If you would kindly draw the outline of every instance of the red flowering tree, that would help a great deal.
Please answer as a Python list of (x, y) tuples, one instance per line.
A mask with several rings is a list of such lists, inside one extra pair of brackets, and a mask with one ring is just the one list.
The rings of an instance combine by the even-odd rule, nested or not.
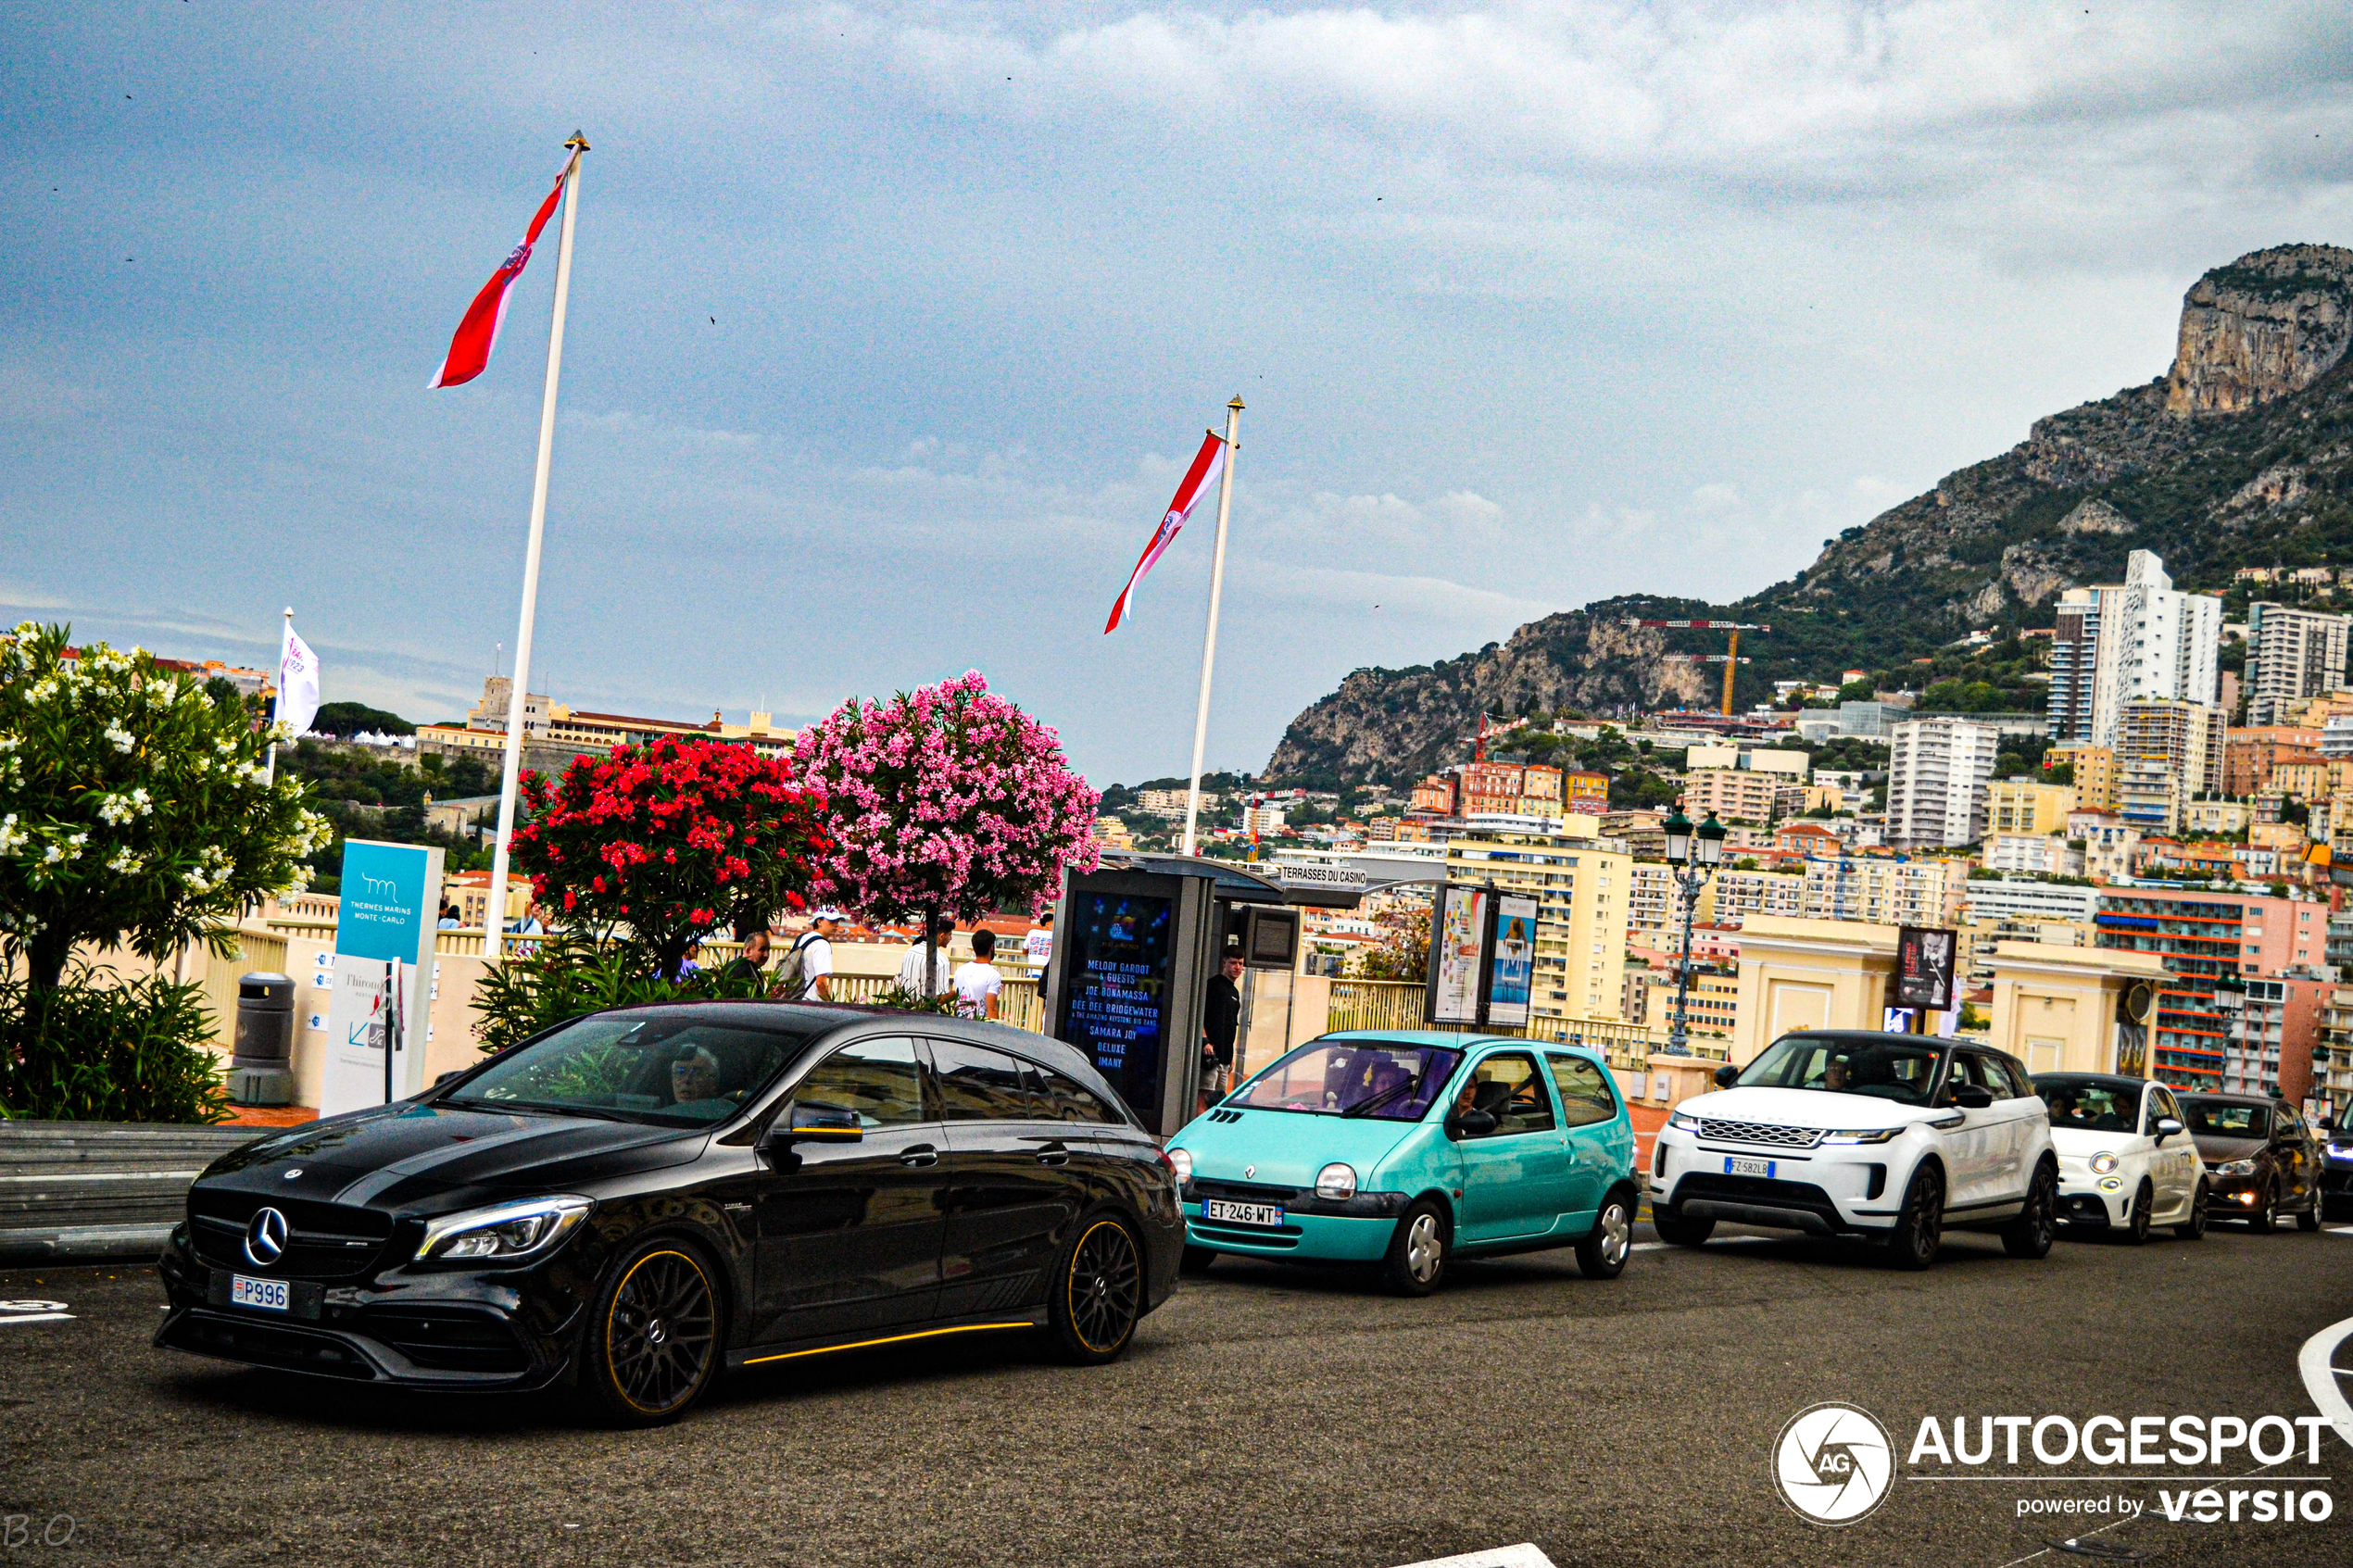
[(1089, 830), (1100, 797), (1064, 760), (1056, 733), (989, 690), (978, 671), (957, 679), (871, 705), (854, 698), (799, 736), (797, 757), (804, 778), (829, 798), (833, 846), (824, 863), (837, 894), (859, 912), (876, 921), (925, 920), (926, 933), (938, 916), (968, 922), (997, 909), (1044, 907), (1058, 893), (1064, 868), (1089, 870), (1098, 862)]
[(824, 791), (801, 786), (789, 758), (761, 759), (749, 746), (662, 737), (645, 746), (620, 746), (604, 759), (579, 758), (557, 778), (527, 772), (521, 784), (530, 821), (513, 834), (511, 856), (540, 898), (575, 921), (606, 930), (626, 923), (662, 977), (675, 978), (689, 943), (716, 932), (764, 928), (776, 910), (799, 908), (822, 882), (824, 858), (830, 850)]

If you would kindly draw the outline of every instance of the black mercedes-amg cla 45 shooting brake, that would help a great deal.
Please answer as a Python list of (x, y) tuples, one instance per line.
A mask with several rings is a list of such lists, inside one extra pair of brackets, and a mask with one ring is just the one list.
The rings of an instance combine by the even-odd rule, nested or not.
[(408, 1100), (265, 1136), (219, 1160), (199, 1177), (160, 1265), (170, 1305), (157, 1344), (237, 1361), (403, 1388), (488, 1390), (569, 1386), (608, 1421), (643, 1425), (676, 1418), (723, 1373), (863, 1347), (1028, 1331), (1076, 1363), (1110, 1361), (1175, 1285), (1183, 1244), (1176, 1180), (1159, 1148), (1084, 1057), (1063, 1044), (997, 1024), (829, 1005), (716, 1002), (617, 1010), (569, 1021)]

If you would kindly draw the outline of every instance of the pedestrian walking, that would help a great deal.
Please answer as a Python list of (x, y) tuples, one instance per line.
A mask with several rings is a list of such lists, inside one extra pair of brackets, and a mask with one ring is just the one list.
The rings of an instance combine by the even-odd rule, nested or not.
[(957, 968), (952, 976), (952, 985), (958, 998), (958, 1012), (962, 1017), (997, 1020), (1000, 1014), (1002, 977), (993, 962), (997, 943), (996, 934), (983, 927), (975, 931), (972, 940), (974, 960)]

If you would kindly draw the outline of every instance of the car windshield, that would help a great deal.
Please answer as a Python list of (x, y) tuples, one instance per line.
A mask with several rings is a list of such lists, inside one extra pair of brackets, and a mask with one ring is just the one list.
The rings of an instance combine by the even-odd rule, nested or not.
[(1235, 1107), (1409, 1121), (1422, 1118), (1463, 1056), (1458, 1049), (1374, 1040), (1327, 1040), (1302, 1046), (1257, 1075), (1224, 1103)]
[(2271, 1117), (2268, 1109), (2260, 1105), (2184, 1097), (2181, 1099), (2188, 1128), (2193, 1135), (2228, 1138), (2261, 1138), (2270, 1135)]
[(1914, 1105), (1927, 1104), (1942, 1054), (1941, 1047), (1925, 1043), (1917, 1046), (1869, 1036), (1791, 1035), (1778, 1040), (1739, 1073), (1737, 1085), (1793, 1088), (1858, 1095)]
[(485, 1069), (439, 1103), (457, 1108), (535, 1110), (683, 1126), (714, 1123), (735, 1114), (796, 1058), (812, 1035), (793, 1031), (736, 1026), (679, 1014), (623, 1013), (586, 1017), (529, 1044)]
[(2047, 1107), (2052, 1128), (2130, 1135), (2137, 1129), (2142, 1085), (2133, 1082), (2082, 1078), (2077, 1079), (2046, 1077), (2035, 1079), (2035, 1087)]

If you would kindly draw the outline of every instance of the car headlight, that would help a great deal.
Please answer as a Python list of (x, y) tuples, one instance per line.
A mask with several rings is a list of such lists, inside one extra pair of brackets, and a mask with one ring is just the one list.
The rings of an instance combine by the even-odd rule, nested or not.
[(1696, 1131), (1701, 1127), (1701, 1118), (1678, 1110), (1670, 1111), (1668, 1125), (1679, 1130)]
[(2251, 1175), (2257, 1173), (2259, 1167), (2256, 1160), (2251, 1158), (2226, 1162), (2214, 1168), (2217, 1173), (2230, 1176)]
[(562, 1194), (462, 1212), (430, 1221), (415, 1255), (418, 1260), (438, 1261), (475, 1260), (504, 1262), (542, 1253), (585, 1218), (594, 1206), (590, 1198)]
[(1180, 1148), (1172, 1148), (1165, 1151), (1167, 1160), (1175, 1173), (1180, 1186), (1189, 1185), (1192, 1180), (1194, 1172), (1194, 1160), (1190, 1151)]
[(1904, 1129), (1899, 1127), (1873, 1130), (1844, 1130), (1825, 1132), (1819, 1142), (1826, 1145), (1872, 1145), (1887, 1143), (1897, 1137)]
[(1342, 1200), (1353, 1198), (1357, 1190), (1358, 1175), (1351, 1166), (1340, 1162), (1326, 1164), (1318, 1173), (1315, 1184), (1315, 1194), (1322, 1198)]
[(2093, 1156), (2089, 1162), (2090, 1171), (2098, 1174), (2108, 1174), (2117, 1170), (2119, 1163), (2117, 1156), (2111, 1152), (2103, 1151)]

